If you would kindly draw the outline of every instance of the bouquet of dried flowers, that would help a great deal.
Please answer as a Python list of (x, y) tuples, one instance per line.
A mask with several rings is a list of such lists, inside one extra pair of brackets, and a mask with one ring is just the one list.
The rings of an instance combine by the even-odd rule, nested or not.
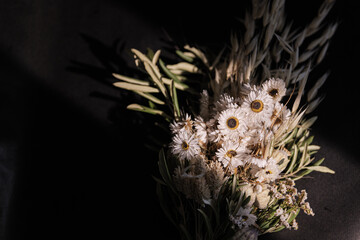
[(292, 25), (287, 23), (285, 16), (285, 0), (252, 0), (252, 10), (246, 12), (243, 22), (246, 30), (238, 37), (233, 33), (230, 38), (230, 46), (225, 47), (213, 57), (199, 48), (187, 45), (178, 48), (175, 52), (178, 62), (174, 64), (166, 64), (160, 56), (161, 50), (154, 52), (150, 50), (145, 54), (136, 49), (132, 49), (137, 67), (143, 72), (141, 79), (114, 73), (116, 87), (132, 91), (148, 100), (148, 106), (132, 103), (126, 108), (160, 116), (170, 124), (164, 127), (171, 132), (171, 142), (165, 145), (160, 151), (158, 164), (161, 177), (155, 179), (158, 184), (156, 189), (162, 208), (169, 219), (177, 227), (183, 239), (257, 239), (258, 235), (279, 231), (283, 229), (298, 229), (296, 217), (302, 209), (309, 216), (315, 214), (307, 201), (306, 190), (299, 191), (295, 186), (295, 182), (313, 171), (335, 173), (330, 169), (321, 165), (324, 159), (317, 159), (313, 156), (321, 147), (313, 144), (313, 138), (310, 134), (310, 128), (316, 120), (316, 116), (308, 117), (323, 99), (316, 95), (328, 76), (328, 72), (310, 86), (306, 87), (311, 72), (323, 59), (328, 48), (330, 39), (337, 28), (337, 24), (322, 25), (324, 19), (333, 5), (333, 1), (325, 0), (314, 19), (305, 28), (293, 30)]

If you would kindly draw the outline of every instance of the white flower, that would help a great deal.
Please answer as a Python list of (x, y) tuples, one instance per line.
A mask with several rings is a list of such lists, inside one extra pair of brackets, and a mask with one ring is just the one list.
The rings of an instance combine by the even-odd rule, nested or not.
[(274, 102), (271, 96), (269, 95), (264, 91), (250, 91), (249, 95), (244, 99), (244, 101), (241, 106), (242, 111), (244, 112), (249, 125), (255, 124), (255, 127), (261, 125), (265, 122), (265, 126), (270, 126), (271, 122), (271, 118), (273, 113), (274, 106)]
[(267, 162), (265, 166), (257, 172), (256, 171), (255, 177), (257, 177), (259, 182), (263, 182), (263, 181), (267, 182), (271, 182), (277, 180), (275, 179), (279, 178), (280, 171), (279, 166), (274, 159), (270, 158)]
[(307, 199), (308, 198), (306, 190), (301, 190), (301, 192), (299, 198), (299, 203), (301, 204), (305, 204), (305, 202)]
[(248, 94), (252, 91), (258, 91), (259, 89), (259, 87), (255, 85), (251, 85), (248, 83), (241, 85), (240, 88), (240, 94), (241, 96), (245, 96), (250, 95)]
[(181, 131), (178, 133), (173, 137), (171, 145), (170, 144), (172, 154), (177, 155), (181, 160), (185, 159), (190, 160), (197, 155), (200, 151), (200, 147), (196, 138), (194, 134), (190, 134), (186, 131)]
[(218, 101), (214, 103), (215, 107), (214, 108), (215, 112), (220, 112), (227, 109), (232, 108), (237, 108), (239, 107), (238, 103), (239, 101), (233, 97), (226, 93), (225, 93), (220, 96)]
[(278, 79), (272, 78), (268, 79), (270, 80), (265, 81), (262, 85), (262, 89), (266, 92), (276, 101), (280, 101), (283, 96), (285, 96), (286, 92), (285, 82), (281, 79), (277, 78)]
[(231, 142), (232, 141), (227, 141), (221, 146), (216, 153), (217, 158), (218, 156), (218, 161), (222, 163), (225, 167), (229, 165), (231, 166), (231, 169), (235, 168), (239, 166), (244, 166), (245, 162), (244, 154), (246, 154), (246, 149), (241, 146), (240, 144)]
[(265, 167), (267, 163), (267, 160), (262, 158), (260, 158), (253, 156), (249, 156), (249, 158), (248, 162), (249, 162), (261, 168)]
[(218, 128), (220, 132), (220, 133), (224, 138), (226, 140), (238, 141), (241, 136), (243, 136), (244, 132), (245, 132), (246, 128), (245, 124), (243, 120), (244, 116), (242, 113), (240, 108), (231, 108), (223, 111), (221, 113), (218, 119)]
[(288, 189), (287, 190), (287, 186), (285, 184), (281, 183), (280, 184), (280, 191), (282, 194), (286, 194)]
[(292, 222), (292, 227), (294, 230), (298, 230), (298, 224), (295, 218)]
[(170, 123), (170, 129), (173, 134), (175, 134), (186, 129), (183, 129), (184, 123), (182, 122), (177, 121), (173, 121), (173, 123)]
[(203, 119), (202, 117), (198, 116), (199, 117), (195, 118), (194, 124), (196, 131), (196, 137), (197, 137), (199, 141), (202, 146), (206, 146), (207, 140), (207, 128), (206, 124)]
[(257, 217), (253, 214), (249, 213), (251, 212), (251, 208), (244, 208), (240, 207), (240, 208), (235, 216), (230, 216), (230, 220), (240, 228), (240, 229), (251, 226), (252, 225), (256, 223)]
[(174, 122), (170, 124), (170, 128), (173, 134), (176, 134), (182, 131), (188, 131), (190, 133), (192, 132), (193, 120), (192, 122), (191, 117), (190, 115), (186, 113), (184, 120), (180, 121), (174, 121)]
[(301, 207), (304, 211), (305, 214), (313, 216), (315, 215), (311, 207), (310, 206), (309, 202), (304, 203), (306, 204), (301, 205)]
[(280, 207), (276, 210), (276, 211), (274, 215), (277, 216), (279, 216), (283, 214), (284, 213), (284, 209)]
[(280, 216), (280, 221), (287, 229), (291, 229), (290, 224), (288, 222), (289, 214), (286, 213)]
[(273, 136), (273, 135), (272, 131), (267, 130), (263, 128), (252, 128), (250, 129), (244, 133), (244, 137), (242, 138), (242, 142), (246, 145), (250, 147), (254, 146), (265, 141), (265, 143), (269, 141)]

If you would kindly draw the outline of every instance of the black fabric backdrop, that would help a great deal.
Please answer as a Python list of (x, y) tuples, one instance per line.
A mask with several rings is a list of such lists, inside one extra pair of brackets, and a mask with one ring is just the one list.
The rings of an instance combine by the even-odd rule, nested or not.
[[(193, 43), (218, 49), (229, 39), (231, 29), (241, 24), (235, 19), (243, 14), (244, 6), (223, 1), (211, 3), (205, 8), (190, 2), (168, 2), (163, 5), (152, 2), (145, 3), (104, 0), (70, 1), (40, 0), (28, 0), (1, 1), (0, 12), (0, 213), (0, 239), (85, 239), (91, 237), (97, 239), (143, 239), (147, 238), (164, 239), (177, 239), (175, 230), (162, 214), (155, 192), (155, 183), (151, 176), (157, 174), (157, 154), (143, 148), (145, 134), (151, 127), (145, 115), (127, 111), (124, 107), (135, 99), (133, 95), (112, 87), (109, 72), (116, 71), (129, 72), (129, 67), (134, 66), (127, 50), (133, 47), (141, 50), (166, 48), (164, 28), (175, 41), (182, 43)], [(260, 239), (360, 239), (360, 193), (360, 168), (358, 159), (359, 109), (359, 92), (357, 88), (359, 64), (359, 4), (354, 1), (338, 1), (327, 20), (331, 22), (339, 20), (339, 28), (331, 43), (327, 56), (316, 76), (331, 68), (331, 76), (321, 91), (326, 97), (316, 112), (319, 118), (313, 129), (315, 142), (323, 147), (316, 157), (326, 157), (324, 164), (336, 171), (335, 175), (315, 173), (297, 183), (299, 189), (307, 189), (310, 203), (316, 214), (314, 218), (301, 213), (298, 218), (300, 229), (296, 231), (283, 231)], [(305, 26), (316, 13), (321, 1), (289, 1), (286, 6), (288, 18), (294, 20), (294, 26)]]

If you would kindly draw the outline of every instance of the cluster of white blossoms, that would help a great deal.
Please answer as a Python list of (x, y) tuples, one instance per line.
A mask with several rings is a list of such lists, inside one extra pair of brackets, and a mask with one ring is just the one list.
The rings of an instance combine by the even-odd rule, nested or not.
[[(279, 157), (274, 156), (280, 152), (274, 150), (272, 154), (265, 155), (265, 149), (272, 140), (277, 129), (290, 118), (291, 112), (281, 101), (286, 93), (285, 82), (280, 79), (271, 78), (260, 86), (244, 84), (238, 97), (233, 97), (225, 93), (220, 96), (218, 100), (211, 100), (207, 92), (203, 91), (200, 103), (200, 114), (194, 118), (187, 114), (182, 120), (173, 122), (170, 126), (173, 136), (170, 146), (171, 152), (180, 162), (174, 177), (179, 190), (183, 192), (189, 198), (205, 201), (215, 197), (208, 189), (213, 189), (213, 192), (218, 192), (226, 177), (236, 173), (240, 175), (246, 186), (241, 190), (248, 196), (252, 196), (245, 208), (240, 208), (238, 212), (230, 216), (230, 220), (241, 229), (245, 226), (253, 225), (256, 220), (256, 216), (250, 213), (251, 208), (254, 203), (260, 208), (265, 208), (270, 198), (270, 184), (280, 177)], [(208, 173), (211, 169), (210, 165), (216, 167), (217, 177), (212, 174), (212, 179), (208, 179)], [(214, 191), (214, 184), (219, 188)], [(246, 176), (240, 173), (246, 171)]]
[(202, 95), (200, 114), (193, 121), (190, 115), (186, 115), (185, 119), (172, 123), (170, 127), (174, 135), (171, 145), (171, 152), (181, 160), (190, 160), (200, 155), (209, 160), (219, 161), (227, 171), (233, 172), (237, 167), (251, 164), (253, 171), (255, 177), (262, 181), (271, 181), (277, 178), (279, 172), (276, 161), (270, 157), (264, 155), (263, 147), (272, 139), (275, 132), (281, 124), (289, 119), (291, 112), (280, 101), (286, 92), (284, 80), (271, 78), (259, 86), (252, 86), (248, 84), (243, 85), (240, 97), (235, 98), (227, 94), (223, 94), (212, 106), (209, 103), (209, 96), (205, 90)]

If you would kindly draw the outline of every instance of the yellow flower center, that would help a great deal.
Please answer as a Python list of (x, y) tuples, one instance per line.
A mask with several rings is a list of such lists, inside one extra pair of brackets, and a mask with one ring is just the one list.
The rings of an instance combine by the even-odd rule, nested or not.
[(231, 158), (237, 155), (237, 152), (234, 150), (228, 150), (226, 154), (227, 157)]
[(182, 149), (184, 150), (188, 150), (189, 148), (189, 144), (185, 141), (183, 141), (181, 145)]
[(239, 120), (235, 117), (231, 117), (227, 119), (226, 124), (228, 128), (232, 130), (236, 129), (239, 125)]
[(268, 170), (265, 172), (267, 175), (272, 174), (272, 171)]
[(260, 100), (255, 100), (251, 102), (250, 106), (252, 111), (258, 113), (262, 111), (264, 106), (263, 102)]
[(272, 89), (269, 91), (268, 92), (269, 95), (274, 98), (275, 97), (279, 94), (279, 93), (278, 89), (274, 89), (276, 88)]

